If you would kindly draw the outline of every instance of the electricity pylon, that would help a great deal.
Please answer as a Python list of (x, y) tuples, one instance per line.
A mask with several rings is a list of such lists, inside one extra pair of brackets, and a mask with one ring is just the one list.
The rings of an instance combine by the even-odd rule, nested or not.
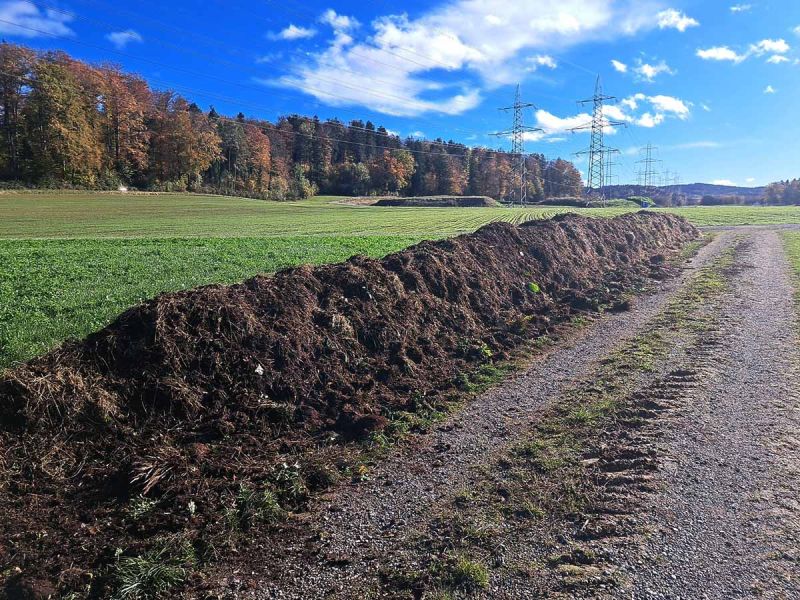
[[(490, 135), (502, 137), (512, 137), (512, 153), (514, 159), (511, 176), (512, 188), (517, 182), (519, 186), (517, 198), (522, 207), (527, 203), (527, 164), (524, 143), (524, 135), (528, 132), (544, 132), (539, 128), (533, 128), (524, 125), (523, 112), (524, 108), (537, 108), (533, 103), (522, 103), (519, 83), (516, 89), (515, 101), (512, 106), (499, 108), (503, 112), (513, 111), (513, 125), (511, 130), (494, 133)], [(510, 199), (512, 207), (516, 204), (513, 194)]]
[(654, 190), (654, 183), (656, 172), (654, 166), (657, 163), (661, 162), (661, 161), (652, 157), (653, 151), (658, 149), (650, 144), (639, 151), (645, 153), (645, 158), (636, 162), (639, 164), (643, 164), (644, 166), (642, 173), (643, 177), (643, 184), (646, 194), (648, 191), (652, 197)]
[(589, 149), (578, 153), (578, 155), (589, 155), (589, 167), (587, 173), (587, 182), (590, 192), (595, 192), (604, 198), (604, 189), (605, 179), (604, 175), (605, 165), (605, 155), (609, 153), (619, 153), (619, 150), (606, 147), (604, 143), (604, 131), (606, 127), (625, 126), (625, 122), (609, 120), (605, 117), (603, 107), (605, 102), (617, 98), (603, 94), (600, 76), (598, 75), (596, 82), (595, 92), (593, 97), (585, 100), (577, 101), (580, 106), (591, 103), (593, 105), (592, 118), (590, 123), (573, 128), (572, 131), (591, 130), (591, 140)]

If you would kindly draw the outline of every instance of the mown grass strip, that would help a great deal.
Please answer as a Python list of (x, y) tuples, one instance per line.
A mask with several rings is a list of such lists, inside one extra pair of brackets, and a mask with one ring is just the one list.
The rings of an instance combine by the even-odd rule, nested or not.
[(786, 255), (793, 273), (793, 280), (795, 288), (795, 292), (794, 296), (796, 304), (800, 307), (800, 232), (796, 231), (786, 231), (782, 233), (782, 238)]

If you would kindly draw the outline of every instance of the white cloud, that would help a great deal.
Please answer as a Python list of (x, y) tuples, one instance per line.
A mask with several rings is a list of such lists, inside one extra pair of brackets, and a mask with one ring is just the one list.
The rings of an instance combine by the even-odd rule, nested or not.
[(613, 59), (612, 59), (611, 63), (614, 69), (618, 72), (623, 73), (627, 73), (628, 69), (628, 65), (620, 61)]
[[(521, 72), (532, 72), (531, 66), (553, 68), (549, 62), (528, 61), (529, 56), (550, 56), (574, 46), (597, 41), (611, 41), (659, 26), (658, 12), (652, 8), (659, 0), (537, 0), (534, 12), (529, 3), (504, 0), (451, 0), (414, 17), (404, 14), (378, 17), (357, 35), (351, 30), (347, 38), (335, 36), (322, 51), (312, 53), (290, 73), (267, 83), (303, 90), (329, 105), (360, 105), (386, 114), (409, 116), (425, 113), (459, 114), (478, 105), (486, 89), (517, 83)], [(457, 75), (442, 83), (441, 69)]]
[(701, 105), (700, 105), (703, 111), (708, 112), (712, 112), (712, 108), (707, 104), (705, 103), (701, 103)]
[(267, 34), (267, 38), (274, 40), (286, 40), (288, 41), (300, 39), (307, 39), (315, 36), (317, 32), (312, 28), (307, 28), (290, 24), (289, 26), (277, 33), (271, 32)]
[(534, 65), (534, 69), (540, 66), (545, 67), (551, 69), (556, 69), (558, 65), (556, 60), (552, 57), (548, 55), (537, 55), (528, 58), (526, 61)]
[(536, 141), (546, 137), (567, 133), (578, 127), (585, 125), (591, 121), (591, 116), (585, 112), (574, 116), (563, 118), (557, 116), (545, 110), (541, 109), (535, 113), (537, 123), (537, 127), (543, 129), (545, 132), (529, 132), (525, 134), (526, 139), (530, 141)]
[[(608, 122), (620, 122), (647, 128), (652, 128), (662, 124), (669, 118), (684, 120), (689, 118), (691, 104), (675, 97), (662, 95), (648, 96), (641, 92), (620, 100), (618, 105), (610, 104), (604, 106), (604, 117)], [(528, 141), (551, 140), (579, 127), (581, 132), (588, 132), (591, 121), (591, 115), (584, 113), (566, 117), (559, 117), (545, 110), (537, 110), (536, 115), (536, 125), (544, 131), (525, 134)], [(617, 128), (609, 125), (605, 129), (606, 134), (614, 134)]]
[(652, 128), (660, 124), (664, 121), (665, 116), (659, 113), (653, 114), (649, 113), (645, 113), (635, 121), (637, 125), (646, 128)]
[(719, 46), (706, 49), (698, 49), (696, 55), (703, 60), (724, 61), (739, 63), (747, 59), (747, 55), (739, 55), (733, 50), (726, 46)]
[(699, 26), (699, 22), (693, 18), (689, 17), (685, 14), (675, 9), (670, 8), (666, 10), (662, 11), (657, 14), (657, 21), (660, 29), (673, 28), (681, 32), (685, 32), (689, 28)]
[(791, 48), (789, 44), (783, 39), (779, 39), (775, 40), (771, 39), (764, 39), (757, 43), (750, 46), (750, 49), (752, 53), (759, 56), (766, 53), (781, 54), (787, 53)]
[(779, 64), (790, 61), (790, 59), (785, 56), (776, 54), (770, 57), (766, 62), (772, 64)]
[(800, 36), (800, 25), (799, 25), (795, 27), (792, 30), (794, 34)]
[(738, 4), (730, 7), (731, 12), (736, 13), (741, 13), (750, 11), (752, 8), (752, 4)]
[(354, 29), (360, 26), (360, 22), (353, 17), (338, 14), (332, 9), (328, 9), (320, 16), (320, 22), (329, 25), (336, 31), (345, 31)]
[(791, 46), (783, 39), (764, 39), (756, 43), (750, 45), (746, 53), (740, 54), (727, 46), (719, 46), (706, 49), (698, 49), (696, 55), (704, 60), (727, 61), (738, 64), (753, 56), (760, 57), (766, 54), (772, 55), (765, 62), (775, 64), (780, 64), (791, 60), (784, 55), (791, 50)]
[(736, 187), (736, 183), (728, 179), (717, 179), (712, 181), (712, 185), (725, 186)]
[(108, 40), (118, 49), (124, 49), (129, 44), (134, 42), (137, 43), (143, 43), (143, 38), (139, 33), (131, 29), (109, 33), (104, 37)]
[(749, 177), (744, 180), (748, 183), (752, 183), (756, 182), (756, 178), (753, 177)]
[(621, 100), (621, 103), (627, 107), (632, 110), (637, 110), (640, 101), (646, 100), (646, 94), (639, 93)]
[(690, 107), (682, 100), (675, 97), (663, 95), (657, 95), (648, 97), (649, 101), (657, 111), (664, 113), (670, 113), (682, 120), (684, 120), (688, 118), (690, 114)]
[(66, 25), (72, 20), (72, 15), (48, 9), (40, 9), (35, 5), (22, 0), (12, 0), (0, 4), (0, 34), (31, 38), (35, 38), (43, 35), (70, 36), (75, 32)]
[(706, 149), (719, 148), (723, 145), (721, 143), (714, 141), (704, 140), (693, 142), (688, 142), (672, 146), (671, 148), (676, 149), (682, 150), (695, 149)]
[(412, 132), (408, 134), (408, 138), (409, 137), (417, 139), (422, 139), (426, 137), (424, 132), (418, 130)]
[(651, 64), (643, 62), (640, 58), (637, 61), (637, 66), (633, 69), (636, 74), (638, 79), (649, 82), (654, 82), (656, 77), (661, 74), (667, 74), (674, 75), (675, 73), (663, 60), (656, 64)]
[(768, 85), (763, 91), (763, 93), (769, 95), (774, 94), (778, 91), (771, 85)]

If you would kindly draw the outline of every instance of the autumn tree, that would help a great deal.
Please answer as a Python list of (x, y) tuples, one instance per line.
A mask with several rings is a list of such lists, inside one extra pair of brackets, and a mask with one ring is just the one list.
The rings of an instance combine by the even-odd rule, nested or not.
[(30, 162), (29, 173), (33, 178), (49, 180), (58, 179), (71, 184), (91, 186), (95, 184), (102, 165), (103, 154), (96, 102), (96, 90), (86, 89), (86, 81), (79, 81), (83, 73), (62, 53), (52, 53), (37, 61), (33, 68), (33, 83), (23, 111), (26, 125), (26, 139)]
[(406, 150), (384, 150), (382, 155), (375, 157), (369, 164), (370, 185), (375, 191), (395, 193), (405, 190), (409, 184), (416, 168), (416, 163), (412, 154)]

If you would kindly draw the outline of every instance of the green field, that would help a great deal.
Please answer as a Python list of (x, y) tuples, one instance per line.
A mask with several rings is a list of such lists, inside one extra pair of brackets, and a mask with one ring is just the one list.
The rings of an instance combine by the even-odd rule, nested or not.
[[(378, 257), (423, 239), (437, 238), (472, 231), (486, 223), (498, 220), (520, 222), (570, 211), (599, 216), (622, 214), (626, 209), (573, 209), (553, 207), (530, 209), (486, 208), (380, 208), (348, 205), (335, 198), (320, 197), (301, 202), (283, 203), (212, 196), (169, 194), (147, 195), (68, 192), (64, 193), (9, 193), (0, 195), (0, 368), (43, 352), (66, 338), (84, 335), (98, 329), (124, 309), (158, 293), (213, 283), (228, 283), (296, 264), (334, 262), (358, 253)], [(700, 226), (769, 223), (800, 223), (800, 207), (764, 208), (723, 207), (674, 209)]]
[(800, 231), (787, 231), (782, 233), (786, 254), (794, 274), (794, 278), (796, 283), (795, 288), (797, 291), (795, 295), (796, 302), (800, 305)]

